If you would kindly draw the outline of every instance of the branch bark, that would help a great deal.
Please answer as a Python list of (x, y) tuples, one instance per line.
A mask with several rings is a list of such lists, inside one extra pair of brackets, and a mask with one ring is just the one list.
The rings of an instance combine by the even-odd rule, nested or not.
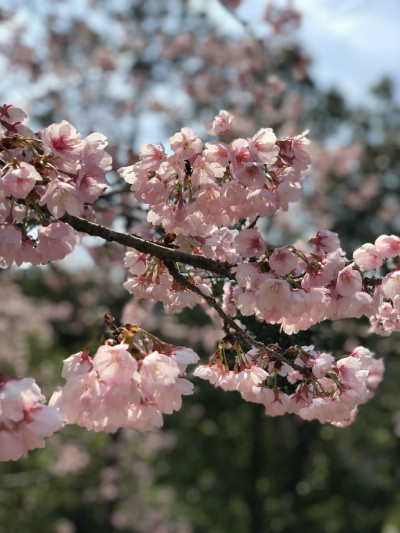
[(303, 374), (305, 369), (297, 365), (279, 353), (270, 349), (247, 334), (230, 316), (226, 314), (213, 297), (205, 295), (199, 288), (180, 273), (175, 263), (179, 262), (234, 280), (234, 274), (229, 270), (236, 265), (227, 262), (223, 262), (197, 255), (192, 255), (178, 250), (172, 249), (165, 245), (153, 242), (131, 234), (126, 234), (112, 230), (103, 226), (66, 213), (60, 220), (68, 224), (77, 231), (93, 236), (98, 236), (109, 242), (116, 242), (129, 248), (133, 248), (142, 253), (149, 254), (160, 259), (165, 265), (174, 279), (185, 288), (201, 296), (217, 313), (223, 319), (226, 331), (233, 330), (247, 344), (272, 355), (274, 359), (285, 363)]
[(129, 248), (133, 248), (142, 253), (149, 254), (158, 258), (165, 263), (170, 262), (179, 262), (190, 265), (193, 267), (205, 270), (226, 278), (234, 279), (234, 274), (229, 270), (236, 265), (226, 262), (215, 260), (198, 255), (193, 255), (174, 249), (162, 244), (147, 240), (132, 234), (126, 234), (112, 230), (103, 226), (75, 216), (70, 215), (66, 213), (60, 220), (68, 224), (77, 231), (93, 236), (98, 236), (109, 242), (116, 242)]

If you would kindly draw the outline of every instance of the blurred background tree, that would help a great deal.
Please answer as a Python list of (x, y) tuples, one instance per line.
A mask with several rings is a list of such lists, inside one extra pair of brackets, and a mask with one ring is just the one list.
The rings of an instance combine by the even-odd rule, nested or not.
[[(109, 137), (115, 168), (135, 161), (135, 153), (143, 142), (164, 142), (183, 125), (192, 127), (205, 137), (207, 122), (223, 107), (236, 115), (235, 128), (225, 135), (251, 135), (261, 126), (273, 127), (280, 136), (297, 134), (308, 127), (313, 141), (313, 165), (303, 204), (264, 222), (264, 234), (271, 244), (282, 244), (310, 236), (316, 229), (327, 228), (339, 232), (345, 249), (350, 253), (360, 244), (400, 230), (399, 197), (399, 108), (391, 79), (378, 80), (372, 92), (373, 106), (351, 106), (337, 89), (322, 91), (310, 73), (310, 60), (295, 36), (302, 18), (294, 3), (265, 3), (264, 18), (250, 24), (240, 15), (253, 4), (245, 1), (123, 0), (115, 1), (21, 0), (0, 7), (0, 57), (4, 75), (0, 83), (0, 93), (4, 102), (22, 106), (31, 116), (34, 130), (64, 119), (71, 121), (84, 135), (96, 129)], [(28, 459), (0, 465), (0, 533), (34, 532), (81, 533), (89, 531), (151, 533), (244, 533), (323, 531), (330, 533), (395, 533), (400, 531), (400, 496), (399, 335), (387, 339), (369, 335), (366, 320), (321, 324), (295, 340), (340, 355), (362, 343), (386, 359), (386, 379), (373, 400), (361, 409), (356, 422), (346, 430), (303, 421), (293, 416), (267, 418), (259, 405), (244, 403), (236, 393), (226, 393), (196, 379), (196, 395), (185, 398), (183, 410), (166, 418), (164, 429), (146, 435), (124, 430), (110, 436), (67, 427), (49, 441), (46, 449), (30, 452)], [(86, 246), (67, 260), (41, 268), (3, 270), (0, 294), (1, 367), (11, 375), (32, 375), (47, 395), (60, 380), (61, 360), (85, 346), (96, 347), (104, 313), (110, 312), (120, 320), (140, 324), (176, 344), (188, 342), (207, 360), (221, 333), (201, 308), (172, 317), (164, 314), (161, 306), (132, 301), (123, 288), (122, 250), (87, 237)], [(99, 202), (98, 217), (130, 232), (143, 221), (135, 205), (119, 191), (111, 173), (112, 194)], [(277, 328), (259, 328), (260, 339), (276, 341)]]

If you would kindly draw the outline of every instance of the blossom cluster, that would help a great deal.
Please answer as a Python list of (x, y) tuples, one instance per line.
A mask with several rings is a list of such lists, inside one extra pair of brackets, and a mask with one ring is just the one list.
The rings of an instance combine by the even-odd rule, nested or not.
[(44, 437), (49, 437), (62, 426), (61, 416), (55, 408), (44, 404), (44, 398), (39, 388), (32, 378), (10, 378), (4, 374), (0, 374), (0, 461), (15, 460), (27, 455), (28, 451), (37, 448), (45, 448)]
[[(125, 289), (136, 297), (151, 300), (161, 301), (164, 305), (166, 311), (172, 313), (178, 312), (185, 307), (192, 308), (197, 304), (202, 303), (202, 297), (198, 294), (192, 292), (176, 282), (162, 262), (156, 259), (148, 258), (147, 254), (142, 254), (135, 251), (130, 251), (126, 253), (124, 263), (132, 275), (124, 284)], [(211, 295), (211, 287), (209, 281), (199, 274), (190, 276), (190, 280), (197, 286), (204, 295)]]
[[(322, 231), (302, 245), (278, 247), (268, 246), (261, 234), (256, 228), (239, 230), (226, 230), (223, 241), (215, 240), (215, 247), (203, 248), (203, 252), (207, 251), (209, 256), (232, 263), (231, 272), (235, 277), (224, 282), (224, 293), (220, 299), (221, 308), (229, 315), (235, 317), (239, 311), (243, 316), (254, 315), (261, 321), (273, 324), (280, 324), (284, 332), (290, 335), (327, 319), (358, 318), (364, 315), (370, 317), (375, 330), (387, 335), (400, 328), (399, 314), (400, 298), (400, 270), (392, 270), (381, 279), (368, 277), (366, 273), (372, 269), (379, 269), (387, 259), (396, 259), (400, 252), (400, 237), (383, 235), (378, 238), (375, 245), (367, 244), (354, 251), (353, 260), (349, 260), (340, 246), (338, 235), (327, 230)], [(162, 262), (145, 254), (130, 250), (125, 257), (125, 264), (131, 275), (123, 286), (136, 297), (162, 301), (167, 311), (175, 312), (184, 307), (192, 307), (202, 301), (201, 296), (184, 288), (176, 282)], [(209, 279), (199, 271), (194, 272), (185, 267), (182, 271), (190, 282), (198, 287), (202, 294), (209, 296), (211, 292)], [(196, 255), (195, 239), (188, 237), (173, 240), (181, 249)]]
[[(399, 293), (399, 270), (391, 271), (376, 284), (377, 279), (366, 276), (365, 271), (378, 268), (384, 263), (385, 259), (397, 257), (400, 252), (399, 246), (400, 238), (394, 235), (383, 235), (377, 239), (379, 253), (371, 251), (372, 245), (365, 245), (354, 251), (353, 260), (348, 260), (340, 246), (338, 234), (325, 230), (318, 232), (316, 236), (309, 241), (312, 246), (295, 247), (291, 246), (259, 250), (260, 235), (252, 238), (256, 245), (256, 252), (248, 251), (251, 256), (262, 257), (258, 262), (243, 262), (232, 269), (236, 274), (237, 286), (232, 289), (230, 300), (244, 316), (253, 314), (258, 318), (269, 323), (278, 323), (286, 333), (291, 334), (308, 328), (312, 325), (327, 319), (336, 320), (343, 318), (358, 318), (364, 315), (370, 317), (377, 313), (384, 301), (388, 302)], [(384, 241), (386, 246), (380, 246)], [(387, 331), (390, 326), (386, 324)]]
[(163, 423), (162, 413), (170, 414), (175, 410), (180, 410), (182, 403), (182, 395), (190, 395), (193, 391), (193, 384), (183, 377), (188, 365), (198, 362), (199, 358), (195, 352), (188, 348), (163, 343), (146, 332), (135, 327), (125, 325), (118, 329), (119, 340), (112, 340), (99, 347), (93, 358), (85, 350), (71, 356), (64, 361), (62, 376), (67, 380), (62, 389), (55, 392), (50, 400), (50, 404), (59, 410), (65, 423), (79, 425), (95, 431), (114, 432), (119, 428), (133, 428), (142, 432), (161, 427)]
[[(268, 245), (254, 223), (247, 228), (242, 221), (275, 213), (279, 209), (287, 209), (289, 201), (298, 199), (294, 191), (300, 191), (300, 180), (308, 165), (307, 142), (304, 135), (291, 139), (278, 140), (271, 129), (263, 129), (251, 138), (234, 140), (229, 145), (221, 142), (203, 144), (193, 129), (184, 128), (168, 140), (174, 155), (167, 155), (162, 145), (144, 145), (140, 150), (138, 163), (119, 170), (122, 177), (129, 183), (138, 200), (149, 204), (148, 221), (166, 230), (168, 242), (177, 250), (233, 264), (230, 272), (235, 277), (225, 281), (222, 308), (230, 315), (254, 315), (261, 321), (280, 324), (287, 334), (296, 333), (326, 319), (375, 317), (375, 326), (388, 333), (398, 328), (398, 313), (396, 305), (379, 285), (369, 284), (363, 271), (379, 268), (385, 260), (399, 255), (399, 237), (384, 235), (378, 238), (375, 244), (366, 244), (354, 252), (352, 261), (347, 258), (340, 246), (338, 235), (329, 231), (321, 231), (305, 245), (277, 247)], [(136, 297), (162, 301), (167, 311), (174, 312), (201, 302), (201, 293), (210, 296), (209, 274), (200, 270), (194, 271), (187, 267), (178, 268), (201, 292), (190, 292), (173, 278), (162, 262), (148, 255), (131, 250), (126, 254), (125, 263), (130, 273), (124, 287)], [(211, 133), (222, 133), (230, 128), (233, 116), (222, 110), (212, 121)], [(390, 274), (383, 281), (382, 288), (394, 274)], [(282, 191), (292, 191), (287, 196)]]
[[(370, 318), (372, 329), (375, 333), (386, 336), (391, 334), (394, 331), (400, 331), (400, 270), (397, 269), (390, 272), (383, 278), (381, 288), (382, 299), (376, 313)], [(377, 269), (382, 265), (385, 257), (395, 258), (400, 255), (400, 237), (382, 235), (377, 238), (374, 244), (368, 243), (363, 247), (362, 254), (357, 260), (366, 262), (365, 268)]]
[[(278, 139), (271, 128), (262, 128), (251, 138), (238, 138), (227, 144), (220, 141), (203, 144), (195, 131), (186, 127), (168, 139), (173, 154), (168, 155), (163, 145), (146, 144), (141, 147), (138, 162), (133, 165), (119, 169), (119, 173), (131, 188), (139, 202), (150, 205), (147, 219), (153, 226), (162, 226), (166, 232), (208, 238), (219, 234), (218, 230), (238, 223), (240, 219), (274, 215), (279, 209), (287, 210), (288, 203), (299, 199), (301, 192), (300, 182), (310, 162), (306, 148), (308, 141), (304, 134), (292, 138)], [(233, 117), (224, 110), (213, 120), (211, 131), (216, 134), (229, 130)]]
[(0, 180), (0, 258), (3, 264), (9, 266), (14, 262), (18, 265), (25, 261), (35, 265), (64, 258), (79, 241), (79, 234), (67, 224), (58, 220), (66, 213), (73, 215), (86, 216), (90, 214), (89, 206), (96, 200), (107, 186), (105, 172), (111, 169), (111, 156), (104, 150), (107, 145), (106, 139), (102, 134), (93, 133), (84, 139), (76, 129), (66, 121), (51, 125), (35, 134), (23, 122), (27, 116), (21, 109), (5, 105), (0, 108), (0, 163), (2, 168)]
[[(305, 135), (278, 140), (270, 128), (260, 129), (252, 138), (203, 143), (194, 131), (185, 127), (168, 140), (173, 153), (168, 155), (162, 145), (142, 145), (137, 163), (118, 172), (130, 184), (136, 201), (148, 210), (147, 219), (153, 229), (146, 234), (160, 237), (158, 243), (124, 234), (73, 217), (91, 217), (91, 207), (106, 187), (105, 172), (111, 168), (111, 158), (105, 151), (106, 139), (96, 132), (83, 139), (77, 130), (65, 121), (50, 126), (35, 134), (22, 123), (26, 115), (16, 107), (0, 107), (0, 258), (5, 265), (26, 262), (37, 264), (65, 257), (80, 239), (74, 228), (131, 246), (123, 261), (130, 273), (124, 287), (136, 297), (161, 302), (171, 314), (206, 301), (222, 320), (226, 335), (208, 364), (196, 368), (195, 375), (227, 390), (238, 390), (245, 400), (263, 404), (269, 416), (295, 413), (304, 418), (344, 426), (352, 422), (359, 406), (372, 396), (383, 375), (383, 363), (362, 346), (338, 360), (309, 346), (292, 346), (284, 350), (278, 344), (262, 345), (244, 330), (243, 317), (254, 315), (259, 321), (279, 325), (286, 334), (294, 334), (324, 320), (370, 316), (373, 330), (385, 336), (400, 328), (400, 271), (398, 264), (400, 237), (388, 234), (358, 248), (348, 260), (335, 233), (322, 229), (306, 243), (280, 247), (270, 246), (256, 225), (258, 218), (275, 214), (299, 198), (302, 177), (310, 162)], [(146, 431), (163, 426), (163, 416), (181, 408), (183, 395), (193, 394), (193, 385), (184, 377), (188, 365), (200, 360), (192, 349), (168, 344), (135, 325), (125, 324), (117, 328), (111, 315), (106, 315), (108, 334), (92, 358), (86, 349), (65, 359), (62, 374), (66, 384), (52, 395), (48, 407), (33, 380), (0, 378), (0, 460), (15, 459), (43, 443), (43, 436), (48, 436), (64, 422), (97, 431), (114, 432), (123, 427)], [(215, 135), (229, 131), (233, 116), (222, 110), (214, 119), (209, 130)], [(237, 351), (233, 365), (228, 364), (225, 346)], [(245, 353), (238, 340), (253, 347)], [(41, 419), (48, 414), (47, 426)]]
[[(276, 416), (288, 413), (294, 413), (307, 420), (317, 419), (322, 423), (329, 423), (341, 427), (351, 424), (357, 413), (357, 406), (372, 398), (375, 389), (382, 380), (384, 369), (383, 361), (373, 358), (374, 354), (364, 347), (355, 348), (351, 354), (336, 361), (330, 354), (316, 352), (313, 346), (303, 347), (293, 347), (288, 351), (296, 357), (293, 362), (296, 368), (280, 361), (272, 349), (266, 352), (256, 349), (240, 354), (232, 371), (218, 356), (216, 362), (211, 361), (209, 365), (202, 365), (195, 370), (194, 375), (209, 381), (227, 391), (238, 391), (244, 400), (262, 404), (268, 416)], [(277, 376), (293, 385), (295, 390), (289, 394), (278, 385)], [(272, 348), (277, 349), (276, 345)]]

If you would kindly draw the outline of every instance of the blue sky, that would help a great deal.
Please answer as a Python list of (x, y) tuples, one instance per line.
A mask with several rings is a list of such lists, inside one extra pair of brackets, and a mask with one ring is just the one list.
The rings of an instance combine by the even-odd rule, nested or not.
[(302, 27), (297, 33), (309, 54), (313, 58), (312, 73), (322, 87), (337, 85), (344, 90), (347, 99), (353, 103), (357, 103), (361, 100), (367, 100), (368, 88), (384, 75), (388, 75), (395, 81), (396, 97), (400, 102), (400, 72), (399, 63), (400, 41), (400, 2), (396, 0), (317, 0), (296, 0), (296, 5), (304, 15)]
[[(312, 60), (311, 75), (320, 87), (325, 88), (336, 86), (343, 92), (348, 102), (354, 104), (365, 104), (372, 103), (368, 95), (368, 89), (384, 76), (388, 75), (395, 81), (396, 97), (400, 103), (400, 72), (399, 63), (400, 41), (400, 0), (293, 0), (294, 5), (303, 15), (301, 27), (293, 35), (298, 38)], [(264, 35), (269, 29), (261, 22), (267, 0), (244, 0), (237, 11), (241, 18), (246, 21), (256, 35)], [(190, 0), (191, 4), (199, 9), (206, 10), (214, 19), (219, 28), (223, 25), (225, 30), (239, 33), (244, 31), (235, 20), (224, 13), (216, 0)], [(275, 4), (286, 5), (286, 0), (274, 0)]]

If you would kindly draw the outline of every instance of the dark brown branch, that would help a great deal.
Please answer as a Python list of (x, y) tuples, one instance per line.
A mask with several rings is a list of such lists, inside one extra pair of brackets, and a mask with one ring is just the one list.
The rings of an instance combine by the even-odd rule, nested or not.
[(93, 236), (97, 236), (102, 238), (109, 242), (116, 242), (126, 247), (133, 248), (142, 253), (149, 254), (159, 259), (165, 263), (170, 262), (181, 262), (196, 268), (202, 269), (227, 278), (234, 279), (234, 276), (230, 270), (235, 265), (227, 262), (223, 262), (198, 255), (193, 255), (177, 250), (168, 247), (162, 244), (156, 243), (131, 234), (126, 234), (112, 230), (98, 224), (93, 223), (79, 217), (73, 216), (66, 213), (60, 220), (67, 223), (73, 228), (78, 231)]
[[(60, 220), (67, 223), (77, 231), (85, 233), (92, 236), (97, 236), (102, 238), (109, 242), (115, 242), (128, 247), (133, 248), (142, 253), (146, 253), (158, 258), (164, 262), (173, 278), (181, 285), (191, 291), (201, 296), (211, 307), (215, 309), (224, 322), (226, 330), (232, 329), (244, 342), (265, 352), (270, 351), (261, 343), (248, 336), (244, 330), (238, 326), (230, 316), (226, 314), (213, 297), (205, 295), (196, 285), (192, 283), (179, 272), (174, 262), (179, 262), (233, 279), (234, 277), (230, 270), (235, 265), (225, 262), (216, 261), (203, 256), (193, 255), (166, 247), (165, 245), (155, 243), (134, 235), (121, 233), (78, 217), (70, 215), (66, 213)], [(302, 372), (304, 370), (293, 363), (278, 353), (274, 353), (274, 358), (289, 365), (293, 368)]]
[(211, 307), (215, 309), (219, 316), (223, 319), (226, 331), (229, 332), (229, 329), (233, 329), (240, 338), (246, 343), (268, 354), (273, 353), (273, 357), (274, 359), (287, 364), (292, 368), (304, 374), (306, 370), (291, 361), (279, 353), (268, 348), (263, 344), (255, 340), (246, 333), (230, 316), (226, 314), (213, 297), (205, 295), (196, 285), (192, 283), (178, 271), (176, 265), (172, 262), (165, 262), (165, 264), (172, 277), (182, 286), (195, 293), (201, 296)]
[[(375, 286), (381, 285), (382, 283), (382, 278), (369, 277), (365, 276), (364, 278), (363, 276), (363, 280), (366, 285)], [(361, 274), (362, 276), (362, 271)]]
[(250, 229), (254, 228), (256, 224), (260, 217), (258, 214), (256, 217), (249, 225), (246, 229)]

